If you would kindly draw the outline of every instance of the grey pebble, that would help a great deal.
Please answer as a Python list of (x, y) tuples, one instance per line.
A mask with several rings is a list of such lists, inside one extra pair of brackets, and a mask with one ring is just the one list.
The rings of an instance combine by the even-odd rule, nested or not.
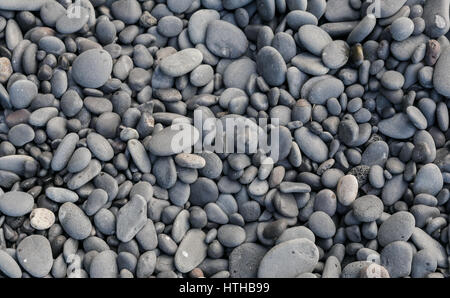
[(319, 259), (319, 252), (314, 243), (307, 239), (296, 239), (284, 242), (283, 242), (275, 246), (268, 251), (263, 258), (259, 266), (258, 273), (258, 278), (286, 278), (298, 276), (303, 273), (312, 272)]
[(196, 267), (205, 259), (207, 252), (207, 247), (204, 241), (205, 237), (205, 233), (198, 229), (191, 229), (185, 236), (178, 248), (175, 255), (174, 262), (175, 266), (180, 272), (185, 273), (189, 272)]
[(18, 245), (16, 251), (18, 263), (30, 274), (34, 277), (41, 278), (47, 275), (50, 271), (52, 267), (53, 263), (53, 258), (50, 243), (44, 236), (40, 235), (33, 235), (25, 237)]

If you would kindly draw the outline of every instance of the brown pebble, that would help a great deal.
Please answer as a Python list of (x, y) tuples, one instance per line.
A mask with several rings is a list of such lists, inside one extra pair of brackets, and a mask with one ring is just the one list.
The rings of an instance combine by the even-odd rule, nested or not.
[(191, 272), (190, 270), (189, 276), (192, 278), (204, 278), (204, 275), (201, 269), (199, 268), (194, 268)]
[(4, 83), (7, 82), (11, 75), (13, 71), (11, 63), (9, 59), (5, 57), (1, 57), (0, 60), (0, 83)]
[(425, 63), (429, 66), (433, 66), (437, 61), (441, 53), (441, 47), (439, 42), (435, 40), (429, 40), (427, 43), (426, 54), (425, 59)]
[(359, 66), (364, 60), (364, 54), (362, 45), (358, 43), (353, 46), (352, 47), (350, 51), (350, 59), (353, 64), (357, 66)]

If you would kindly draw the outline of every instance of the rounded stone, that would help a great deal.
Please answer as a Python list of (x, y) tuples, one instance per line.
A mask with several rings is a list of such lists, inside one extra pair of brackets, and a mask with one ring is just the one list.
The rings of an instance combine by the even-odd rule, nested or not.
[(248, 46), (248, 42), (246, 37), (242, 30), (236, 26), (230, 23), (220, 20), (217, 20), (210, 22), (207, 28), (206, 35), (206, 45), (210, 51), (214, 54), (219, 57), (233, 59), (237, 58), (243, 55), (246, 51)]
[(39, 235), (32, 235), (25, 238), (18, 244), (16, 252), (17, 259), (20, 264), (28, 273), (37, 278), (41, 278), (49, 274), (53, 264), (53, 259), (52, 252), (49, 240), (43, 236)]
[(55, 217), (54, 213), (50, 210), (45, 208), (36, 208), (31, 212), (30, 217), (30, 223), (33, 228), (37, 230), (45, 230), (51, 227), (55, 222)]
[(97, 88), (102, 86), (106, 83), (110, 76), (112, 71), (113, 63), (111, 56), (107, 51), (100, 49), (90, 49), (80, 54), (74, 61), (72, 65), (72, 75), (75, 81), (80, 85), (87, 88)]
[(355, 218), (362, 222), (371, 222), (377, 220), (382, 215), (384, 208), (383, 202), (377, 197), (373, 195), (366, 195), (355, 200), (352, 205)]
[(34, 203), (34, 199), (30, 194), (20, 191), (10, 191), (0, 195), (0, 211), (4, 214), (8, 216), (17, 217), (22, 216), (31, 212), (33, 208)]
[(258, 268), (258, 278), (292, 278), (304, 273), (312, 272), (319, 259), (319, 252), (314, 243), (307, 239), (296, 239), (283, 242), (271, 248), (264, 256)]
[(275, 48), (268, 46), (261, 49), (258, 53), (256, 60), (258, 73), (262, 75), (267, 84), (271, 86), (280, 86), (285, 82), (287, 69), (286, 64), (283, 58), (279, 52)]
[(413, 215), (409, 212), (404, 211), (400, 211), (392, 215), (383, 222), (379, 228), (377, 237), (378, 241), (381, 246), (385, 246), (395, 241), (408, 241), (414, 231), (415, 225), (415, 219)]

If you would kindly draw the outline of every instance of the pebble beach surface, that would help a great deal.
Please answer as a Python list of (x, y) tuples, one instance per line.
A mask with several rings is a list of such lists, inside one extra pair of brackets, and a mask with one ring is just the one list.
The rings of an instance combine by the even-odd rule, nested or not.
[[(71, 278), (258, 278), (449, 278), (450, 226), (450, 133), (449, 129), (450, 83), (450, 0), (31, 0), (0, 0), (0, 276), (14, 278), (36, 277)], [(228, 129), (230, 123), (246, 126)]]

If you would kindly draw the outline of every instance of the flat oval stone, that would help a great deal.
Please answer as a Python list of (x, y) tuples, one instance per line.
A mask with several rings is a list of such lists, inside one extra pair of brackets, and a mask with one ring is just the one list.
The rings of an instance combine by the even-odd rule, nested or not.
[(353, 213), (356, 219), (360, 220), (362, 222), (371, 222), (377, 220), (382, 214), (384, 209), (383, 202), (377, 197), (373, 195), (367, 195), (356, 199), (353, 203)]
[(395, 176), (391, 179), (386, 182), (383, 188), (381, 196), (384, 205), (389, 206), (393, 205), (396, 202), (402, 198), (404, 194), (407, 189), (408, 184), (407, 186), (406, 180), (405, 182), (402, 174)]
[(200, 65), (203, 59), (203, 55), (200, 51), (196, 49), (191, 48), (189, 49), (185, 49), (166, 57), (162, 59), (160, 63), (160, 67), (163, 73), (172, 77), (178, 77), (186, 74), (190, 72)]
[(229, 266), (230, 276), (233, 278), (256, 278), (257, 276), (258, 268), (260, 263), (267, 251), (265, 247), (255, 243), (245, 243), (233, 249), (229, 257)]
[(402, 88), (405, 82), (405, 79), (403, 75), (399, 72), (390, 70), (391, 71), (386, 71), (381, 78), (381, 82), (382, 86), (389, 90), (394, 90), (394, 91)]
[(129, 140), (127, 144), (127, 148), (135, 164), (142, 173), (150, 173), (151, 171), (151, 163), (148, 154), (145, 149), (141, 142), (137, 141), (139, 140), (131, 139), (133, 140)]
[(450, 75), (448, 71), (450, 64), (450, 48), (446, 48), (441, 54), (438, 59), (434, 68), (433, 77), (433, 85), (436, 91), (440, 94), (449, 98), (450, 94)]
[(227, 224), (220, 227), (218, 230), (217, 238), (222, 245), (233, 248), (238, 246), (244, 242), (246, 238), (246, 234), (245, 230), (241, 227), (236, 225)]
[(89, 267), (89, 274), (91, 278), (117, 278), (119, 269), (117, 263), (117, 255), (114, 251), (110, 250), (106, 250), (99, 253), (93, 258)]
[(332, 42), (332, 39), (326, 31), (315, 25), (306, 24), (306, 25), (301, 26), (298, 32), (298, 37), (303, 46), (311, 53), (317, 56), (321, 56), (324, 49), (328, 44)]
[(8, 90), (11, 104), (17, 109), (27, 108), (38, 94), (38, 90), (35, 84), (28, 80), (18, 80), (13, 83)]
[(206, 258), (207, 254), (207, 246), (204, 240), (206, 236), (204, 232), (198, 229), (192, 229), (188, 231), (178, 247), (174, 259), (174, 264), (178, 271), (182, 273), (186, 273), (190, 271), (196, 267)]
[(112, 147), (108, 141), (101, 135), (97, 133), (93, 132), (86, 137), (88, 147), (94, 156), (98, 158), (99, 160), (103, 161), (107, 161), (111, 160), (114, 156), (114, 152)]
[(380, 257), (381, 261), (381, 265), (385, 267), (388, 270), (390, 277), (395, 278), (405, 277), (409, 275), (411, 271), (411, 267), (413, 255), (412, 247), (408, 243), (401, 241), (397, 241), (389, 244), (381, 251)]
[(41, 278), (47, 275), (50, 271), (52, 267), (53, 263), (53, 259), (52, 252), (49, 240), (43, 236), (39, 235), (32, 235), (25, 238), (18, 244), (16, 252), (17, 258), (20, 265), (30, 274), (34, 277)]
[(398, 41), (402, 41), (406, 39), (413, 33), (414, 29), (414, 23), (410, 18), (406, 17), (399, 17), (391, 24), (390, 31), (393, 39), (397, 40)]
[(348, 44), (344, 41), (340, 40), (336, 40), (329, 43), (323, 50), (321, 55), (323, 64), (327, 67), (331, 69), (336, 69), (340, 68), (345, 65), (348, 61), (350, 53), (350, 48)]
[(379, 228), (377, 237), (378, 241), (381, 246), (385, 246), (395, 241), (408, 241), (414, 231), (415, 225), (415, 219), (413, 215), (409, 212), (404, 211), (400, 211), (392, 215), (383, 222)]
[(283, 242), (273, 247), (266, 253), (261, 262), (258, 269), (258, 278), (292, 278), (304, 273), (312, 272), (319, 259), (319, 252), (314, 243), (307, 239), (303, 238), (301, 239), (296, 239)]
[(183, 124), (182, 128), (178, 129), (173, 126), (168, 127), (153, 135), (149, 142), (149, 151), (153, 154), (159, 156), (168, 156), (180, 153), (187, 149), (191, 147), (198, 141), (199, 137), (199, 133), (197, 129), (191, 125)]
[(314, 234), (315, 235), (323, 239), (327, 239), (332, 237), (335, 235), (336, 231), (336, 227), (333, 221), (329, 215), (322, 211), (317, 211), (313, 213), (312, 213), (308, 220), (308, 226)]
[(305, 127), (300, 127), (302, 128), (297, 129), (294, 134), (295, 140), (299, 146), (302, 152), (312, 160), (318, 163), (321, 163), (328, 159), (328, 148), (324, 142), (320, 138), (320, 137), (312, 133), (309, 129)]
[(54, 154), (51, 164), (52, 170), (56, 171), (60, 171), (65, 168), (75, 150), (77, 142), (79, 141), (79, 136), (75, 133), (68, 133), (60, 143)]
[(353, 29), (350, 33), (347, 39), (347, 42), (351, 45), (361, 42), (372, 32), (375, 27), (377, 22), (376, 19), (375, 15), (371, 14), (368, 14), (359, 22), (357, 26), (353, 28)]
[(389, 147), (386, 142), (382, 141), (377, 141), (370, 144), (363, 153), (362, 155), (361, 164), (369, 166), (378, 165), (382, 167), (384, 167), (385, 164), (388, 158), (389, 152)]
[(227, 88), (238, 88), (244, 91), (248, 81), (252, 74), (256, 74), (257, 68), (256, 64), (253, 60), (246, 58), (241, 58), (243, 59), (238, 59), (230, 64), (225, 70), (223, 75), (223, 79), (224, 83)]
[(311, 89), (309, 93), (308, 98), (309, 102), (313, 104), (325, 104), (328, 99), (333, 98), (338, 98), (344, 91), (344, 85), (341, 80), (331, 77), (329, 77), (314, 84)]
[(29, 194), (21, 191), (11, 191), (0, 195), (0, 211), (4, 214), (8, 216), (18, 217), (29, 213), (33, 210), (34, 201), (33, 197)]
[(10, 256), (6, 251), (0, 250), (0, 271), (8, 277), (11, 278), (21, 278), (22, 276), (22, 271), (21, 269), (14, 258)]
[(421, 167), (418, 172), (416, 176), (414, 181), (413, 190), (415, 194), (426, 193), (435, 196), (442, 189), (443, 185), (443, 179), (442, 174), (438, 166), (432, 163), (430, 163)]
[(53, 107), (45, 107), (36, 110), (32, 112), (28, 120), (28, 123), (34, 126), (39, 127), (45, 126), (49, 120), (57, 116), (59, 112), (57, 108)]
[(80, 85), (87, 88), (97, 88), (103, 86), (107, 81), (110, 77), (112, 71), (113, 63), (112, 59), (110, 55), (107, 51), (100, 49), (90, 49), (80, 54), (74, 61), (72, 65), (72, 75), (75, 81)]
[(409, 119), (414, 125), (417, 129), (421, 130), (425, 130), (427, 128), (428, 124), (427, 120), (423, 114), (417, 107), (413, 106), (410, 106), (406, 109), (406, 113)]
[(53, 201), (59, 203), (71, 202), (73, 203), (79, 200), (78, 194), (68, 189), (59, 187), (48, 187), (45, 192), (46, 196)]
[(139, 231), (143, 228), (147, 221), (147, 202), (143, 197), (139, 195), (134, 195), (128, 203), (121, 208), (120, 209), (117, 214), (116, 227), (116, 236), (120, 241), (125, 242), (131, 241)]
[(315, 76), (319, 76), (324, 75), (328, 73), (330, 69), (324, 65), (321, 58), (306, 52), (296, 55), (291, 61), (292, 65), (296, 66), (298, 69), (307, 74)]
[(77, 240), (82, 240), (86, 238), (90, 235), (92, 229), (92, 225), (90, 220), (83, 211), (76, 205), (70, 202), (67, 202), (60, 206), (58, 214), (58, 218), (61, 225), (66, 233), (71, 237)]
[(33, 228), (37, 230), (45, 230), (51, 227), (55, 222), (55, 217), (54, 213), (50, 210), (45, 208), (34, 208), (30, 215), (30, 223)]
[(32, 141), (35, 137), (35, 133), (33, 129), (29, 125), (25, 124), (18, 124), (11, 128), (8, 133), (8, 138), (10, 142), (14, 145), (18, 147), (20, 147)]
[(404, 113), (397, 113), (392, 117), (388, 119), (383, 120), (377, 125), (381, 133), (389, 137), (400, 140), (407, 139), (413, 136), (416, 131), (416, 129), (413, 124), (409, 121), (408, 116)]
[(258, 73), (261, 74), (265, 81), (271, 86), (280, 86), (285, 82), (287, 69), (286, 64), (283, 58), (279, 52), (275, 48), (268, 46), (261, 49), (258, 53), (256, 60)]
[(60, 39), (54, 36), (45, 36), (39, 40), (39, 48), (47, 52), (48, 53), (54, 54), (59, 56), (60, 55), (66, 51), (66, 48), (64, 42)]
[(248, 46), (248, 42), (246, 37), (242, 30), (236, 26), (230, 23), (220, 20), (217, 20), (210, 22), (207, 28), (206, 35), (206, 45), (211, 52), (217, 56), (224, 58), (234, 59), (239, 57), (243, 55), (246, 51)]
[(194, 183), (190, 185), (190, 200), (191, 204), (199, 206), (203, 206), (211, 202), (215, 202), (218, 198), (219, 192), (216, 184), (213, 180), (203, 177), (199, 177)]
[(356, 198), (358, 193), (358, 182), (355, 176), (351, 175), (347, 175), (342, 177), (338, 181), (336, 193), (339, 203), (340, 203), (345, 206), (348, 206), (352, 204)]
[(73, 154), (69, 161), (67, 166), (67, 170), (71, 173), (77, 173), (86, 168), (91, 160), (92, 156), (91, 152), (87, 148), (83, 147), (79, 147), (81, 148), (76, 149)]

